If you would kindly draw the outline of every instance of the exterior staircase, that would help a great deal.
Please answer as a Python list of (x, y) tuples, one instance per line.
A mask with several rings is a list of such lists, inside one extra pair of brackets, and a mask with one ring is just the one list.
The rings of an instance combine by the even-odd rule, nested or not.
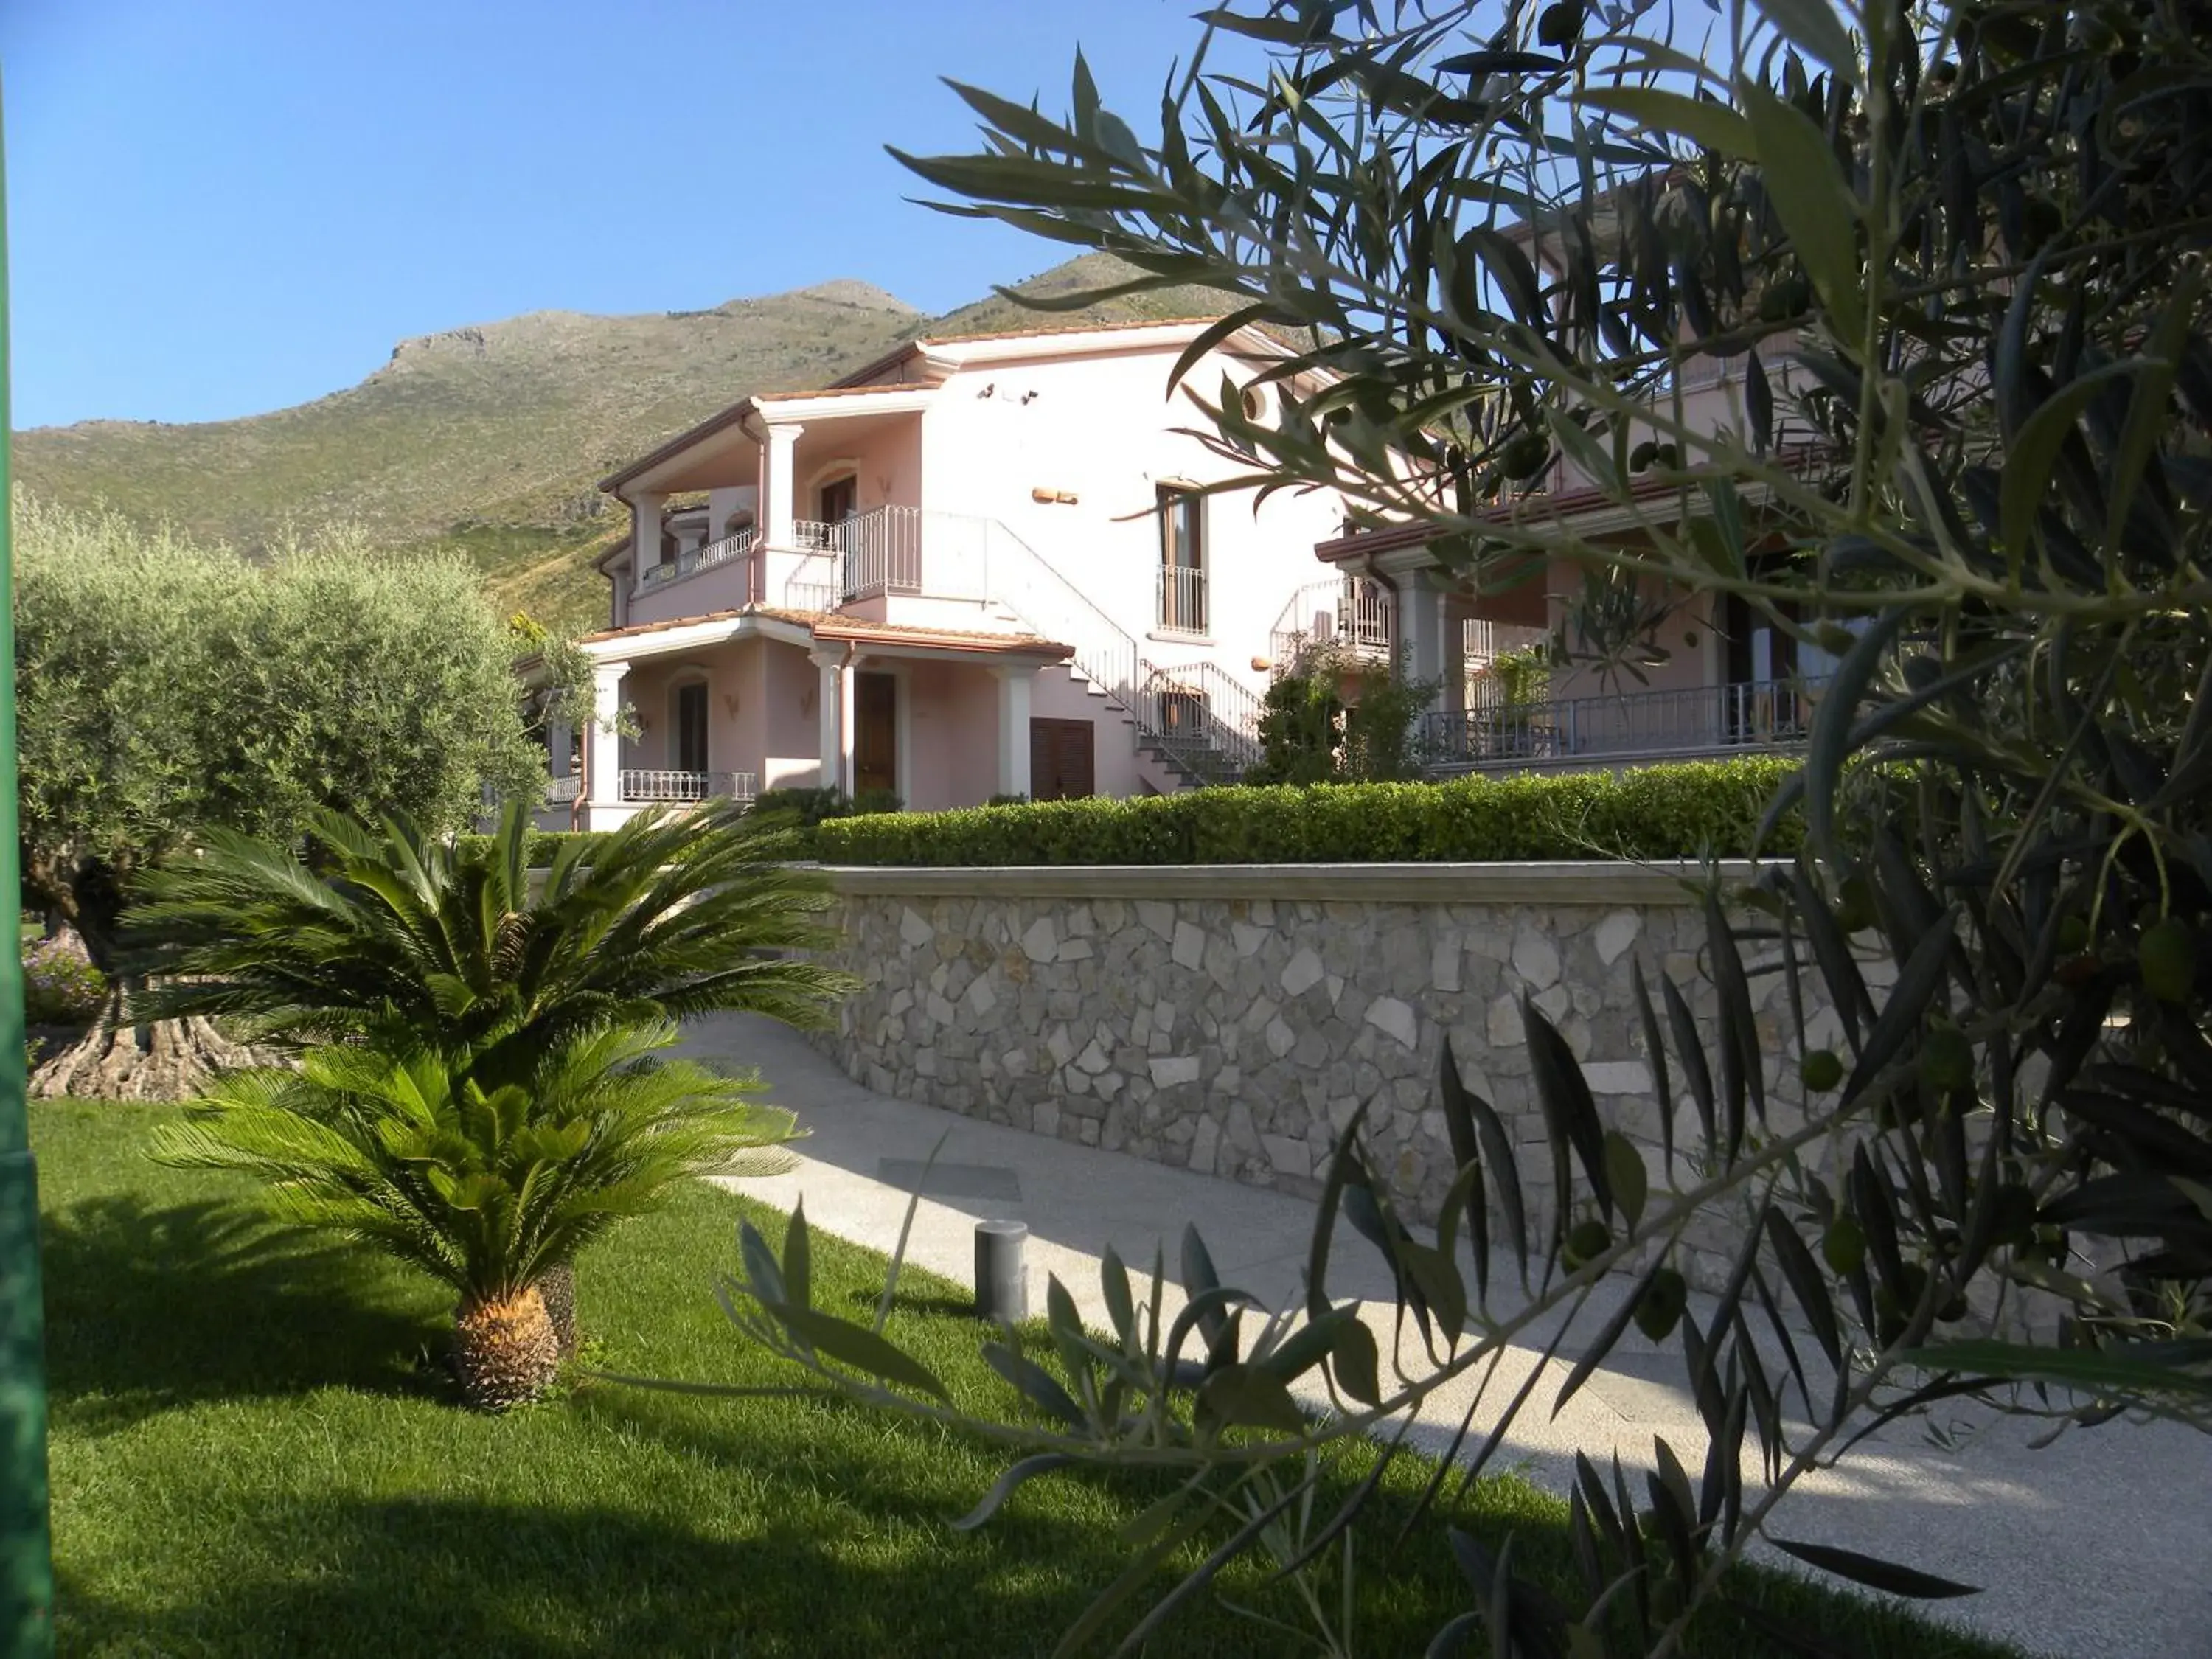
[(1128, 726), (1146, 781), (1163, 793), (1238, 781), (1261, 756), (1258, 697), (1210, 662), (1164, 669), (1141, 658), (1136, 641), (1083, 594), (1066, 577), (1001, 522), (991, 520), (989, 562), (993, 611), (1007, 623), (1073, 647), (1069, 673), (1090, 695), (1104, 699)]
[(1055, 640), (1073, 647), (1069, 674), (1090, 696), (1104, 700), (1130, 730), (1141, 778), (1161, 793), (1237, 781), (1262, 753), (1258, 737), (1259, 699), (1209, 661), (1165, 669), (1143, 659), (1136, 641), (1004, 522), (995, 519), (902, 508), (881, 508), (842, 525), (805, 524), (797, 527), (811, 555), (785, 584), (785, 603), (801, 610), (833, 610), (842, 599), (908, 591), (973, 603), (985, 626)]

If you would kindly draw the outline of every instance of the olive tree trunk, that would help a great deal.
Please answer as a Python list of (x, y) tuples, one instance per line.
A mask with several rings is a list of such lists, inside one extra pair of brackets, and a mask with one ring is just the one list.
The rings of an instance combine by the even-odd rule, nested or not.
[(172, 1102), (195, 1097), (218, 1072), (271, 1061), (273, 1054), (228, 1040), (203, 1017), (136, 1024), (128, 1018), (124, 988), (112, 990), (100, 1017), (77, 1041), (42, 1060), (28, 1080), (31, 1098), (83, 1097), (152, 1102)]

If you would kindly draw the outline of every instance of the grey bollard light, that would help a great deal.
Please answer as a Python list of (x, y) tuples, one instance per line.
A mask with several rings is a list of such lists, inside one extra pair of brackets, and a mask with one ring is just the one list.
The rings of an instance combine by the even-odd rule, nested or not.
[(1028, 1230), (1024, 1222), (1005, 1220), (987, 1220), (977, 1223), (975, 1231), (975, 1288), (976, 1316), (989, 1321), (1020, 1322), (1028, 1316), (1024, 1249)]

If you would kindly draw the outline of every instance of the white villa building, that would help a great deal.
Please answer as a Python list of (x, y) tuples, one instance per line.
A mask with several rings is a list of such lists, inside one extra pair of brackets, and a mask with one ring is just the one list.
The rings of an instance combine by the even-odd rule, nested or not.
[[(996, 796), (1127, 795), (1171, 790), (1237, 772), (1257, 753), (1256, 720), (1270, 641), (1310, 580), (1314, 546), (1342, 532), (1344, 508), (1332, 491), (1198, 492), (1242, 471), (1191, 433), (1206, 416), (1168, 380), (1174, 362), (1209, 325), (1196, 320), (915, 340), (820, 391), (756, 395), (720, 411), (602, 482), (632, 513), (632, 537), (599, 562), (611, 588), (610, 626), (586, 637), (600, 717), (575, 737), (556, 733), (549, 821), (602, 830), (647, 805), (807, 785), (892, 793), (915, 810), (981, 804)], [(1245, 383), (1285, 349), (1249, 328), (1221, 342), (1188, 380), (1194, 388)], [(629, 708), (629, 736), (605, 717)], [(1262, 411), (1270, 389), (1246, 391)]]

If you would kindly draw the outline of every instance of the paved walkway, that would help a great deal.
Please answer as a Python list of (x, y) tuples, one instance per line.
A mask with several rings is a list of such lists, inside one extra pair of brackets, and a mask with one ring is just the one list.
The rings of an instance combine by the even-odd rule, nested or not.
[[(1918, 1425), (1895, 1425), (1858, 1449), (1843, 1468), (1811, 1476), (1780, 1507), (1778, 1532), (1866, 1551), (1985, 1588), (1933, 1612), (2043, 1653), (2149, 1659), (2212, 1659), (2212, 1438), (2166, 1425), (2111, 1426), (2033, 1451), (2023, 1426), (2000, 1420), (1981, 1425), (1960, 1451), (1939, 1449)], [(702, 1022), (686, 1036), (685, 1052), (757, 1066), (811, 1133), (792, 1173), (742, 1183), (744, 1191), (787, 1208), (803, 1196), (813, 1225), (884, 1252), (894, 1247), (918, 1168), (944, 1136), (908, 1247), (910, 1261), (963, 1285), (972, 1282), (974, 1223), (986, 1218), (1027, 1223), (1030, 1308), (1041, 1312), (1046, 1274), (1057, 1273), (1091, 1322), (1106, 1325), (1096, 1263), (1110, 1242), (1140, 1279), (1148, 1278), (1157, 1243), (1174, 1279), (1183, 1225), (1196, 1220), (1223, 1279), (1277, 1305), (1300, 1297), (1314, 1206), (1308, 1201), (895, 1100), (856, 1085), (794, 1033), (763, 1019), (731, 1016)], [(1540, 1384), (1497, 1462), (1563, 1491), (1575, 1449), (1648, 1468), (1654, 1434), (1664, 1435), (1695, 1476), (1705, 1452), (1702, 1425), (1681, 1386), (1679, 1353), (1658, 1353), (1634, 1334), (1555, 1419)], [(1343, 1228), (1331, 1253), (1330, 1293), (1378, 1300), (1367, 1312), (1389, 1353), (1389, 1275), (1370, 1245)], [(1446, 1435), (1466, 1411), (1467, 1393), (1443, 1390), (1421, 1417), (1423, 1437)], [(1516, 1349), (1491, 1396), (1502, 1403), (1538, 1356)]]

